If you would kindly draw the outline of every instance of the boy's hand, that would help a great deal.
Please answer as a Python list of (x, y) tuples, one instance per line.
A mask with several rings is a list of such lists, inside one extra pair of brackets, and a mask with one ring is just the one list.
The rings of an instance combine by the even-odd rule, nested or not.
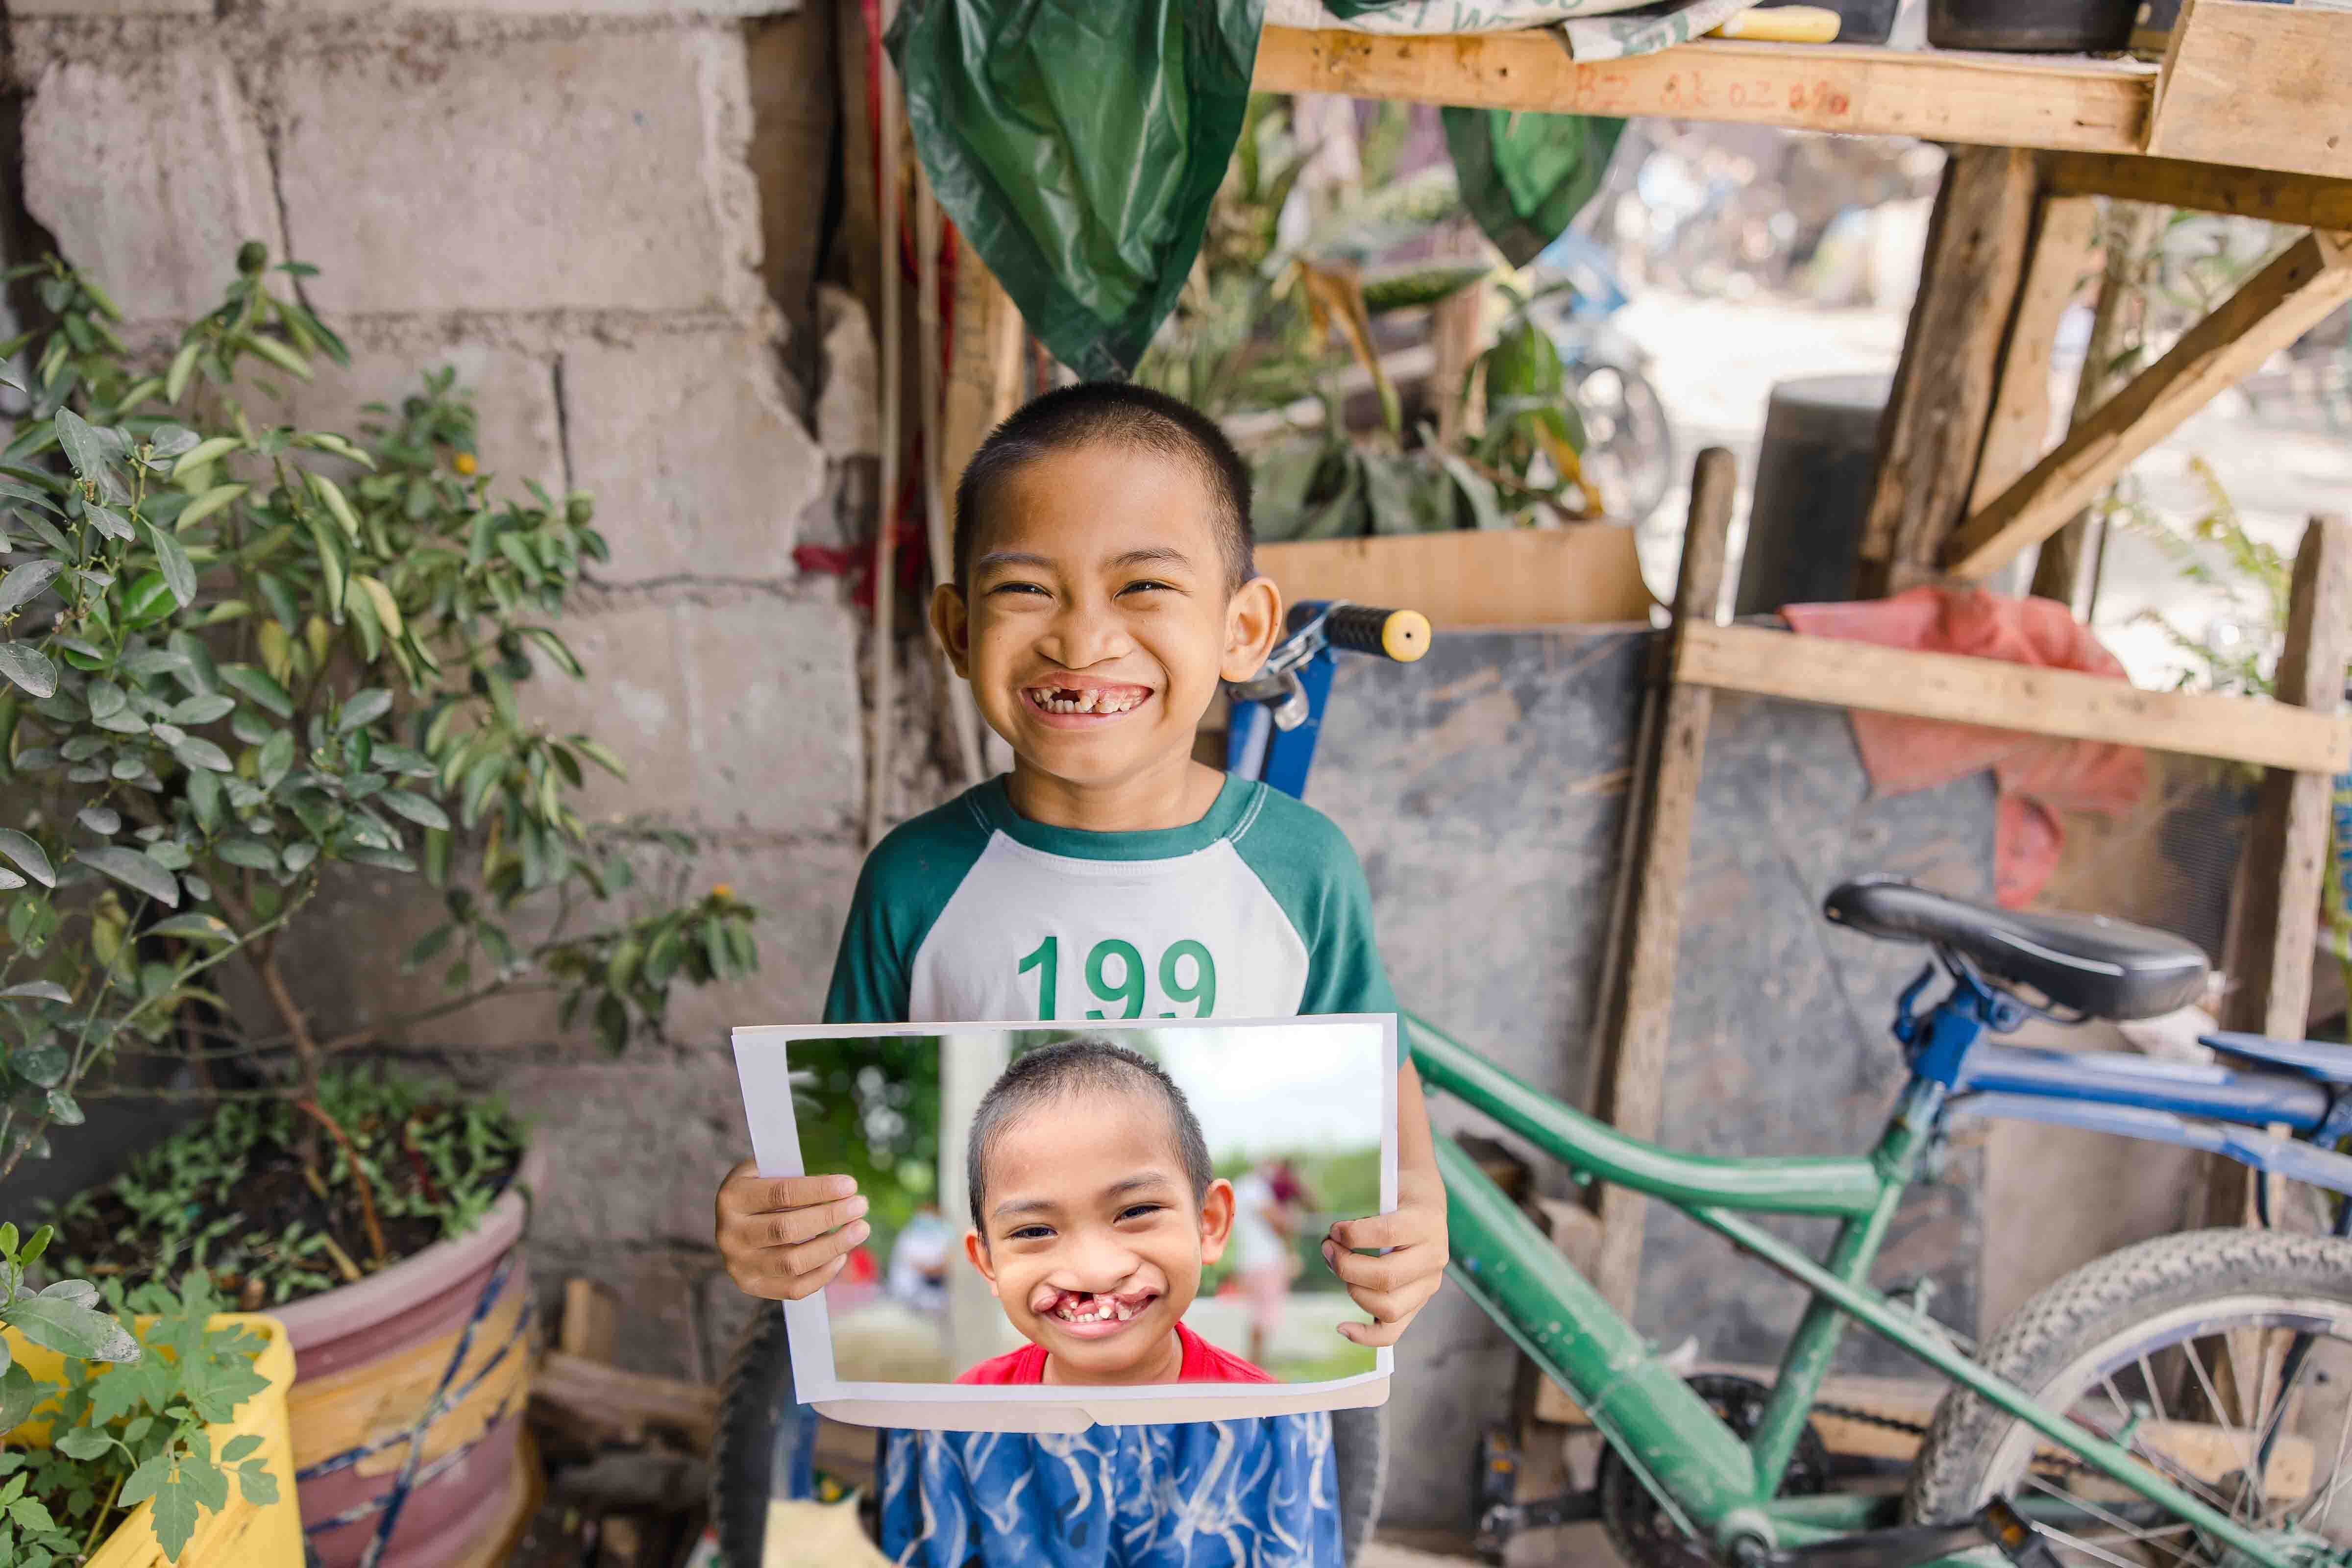
[(869, 1236), (871, 1226), (860, 1217), (868, 1206), (852, 1177), (839, 1174), (761, 1178), (752, 1162), (745, 1161), (732, 1168), (716, 1194), (714, 1239), (732, 1279), (745, 1292), (771, 1300), (799, 1300), (814, 1293), (841, 1271), (848, 1253)]
[[(1324, 1256), (1356, 1303), (1375, 1320), (1372, 1324), (1342, 1323), (1338, 1331), (1356, 1343), (1368, 1346), (1393, 1345), (1416, 1313), (1438, 1289), (1449, 1257), (1445, 1194), (1436, 1163), (1433, 1134), (1416, 1071), (1408, 1060), (1399, 1073), (1398, 1205), (1392, 1213), (1334, 1224), (1322, 1247)], [(1352, 1248), (1384, 1248), (1382, 1257), (1360, 1257)]]

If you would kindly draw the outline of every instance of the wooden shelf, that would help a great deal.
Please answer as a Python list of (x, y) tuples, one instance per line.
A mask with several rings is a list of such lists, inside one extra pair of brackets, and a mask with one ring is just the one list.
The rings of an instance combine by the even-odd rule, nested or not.
[(1743, 122), (1856, 134), (1898, 134), (1947, 142), (2095, 153), (2138, 153), (2147, 136), (2159, 70), (2153, 64), (2083, 57), (2015, 56), (1839, 45), (1811, 46), (1705, 39), (1635, 58), (1579, 65), (1551, 28), (1477, 35), (1409, 36), (1268, 27), (1262, 36), (1253, 86), (1267, 92), (1311, 92), (1510, 110)]
[(1683, 627), (1674, 679), (1709, 688), (2072, 739), (2132, 745), (2331, 775), (2352, 751), (2352, 719), (2262, 698), (2141, 690), (2122, 680), (1957, 655), (1912, 651), (1759, 627), (1700, 623)]

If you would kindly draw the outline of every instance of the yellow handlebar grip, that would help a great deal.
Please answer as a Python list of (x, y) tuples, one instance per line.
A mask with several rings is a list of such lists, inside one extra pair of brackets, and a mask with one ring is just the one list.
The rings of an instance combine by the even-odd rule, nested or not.
[(1397, 610), (1388, 616), (1381, 628), (1381, 648), (1391, 659), (1400, 662), (1415, 662), (1428, 652), (1433, 630), (1426, 616), (1414, 610)]

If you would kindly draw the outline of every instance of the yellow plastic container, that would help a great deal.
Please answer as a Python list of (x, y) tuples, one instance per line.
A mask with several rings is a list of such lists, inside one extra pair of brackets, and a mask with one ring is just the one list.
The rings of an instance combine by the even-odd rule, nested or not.
[[(214, 1453), (236, 1437), (252, 1434), (263, 1439), (258, 1454), (277, 1481), (278, 1501), (265, 1506), (248, 1503), (233, 1479), (226, 1508), (204, 1516), (175, 1563), (165, 1555), (152, 1529), (152, 1501), (140, 1504), (89, 1559), (89, 1568), (304, 1568), (304, 1541), (294, 1482), (286, 1393), (295, 1375), (295, 1359), (283, 1325), (266, 1314), (228, 1313), (209, 1320), (214, 1328), (238, 1327), (261, 1335), (267, 1342), (255, 1365), (269, 1385), (240, 1405), (234, 1420), (207, 1427)], [(63, 1358), (4, 1330), (11, 1352), (36, 1377), (57, 1381)], [(47, 1444), (48, 1421), (36, 1417), (5, 1436), (9, 1447), (34, 1447)]]

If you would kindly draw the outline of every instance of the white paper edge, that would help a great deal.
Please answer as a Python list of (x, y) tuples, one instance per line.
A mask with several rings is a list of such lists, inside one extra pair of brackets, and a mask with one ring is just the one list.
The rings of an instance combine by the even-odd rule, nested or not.
[[(1070, 1433), (1096, 1425), (1150, 1425), (1245, 1418), (1384, 1405), (1393, 1367), (1393, 1349), (1376, 1346), (1374, 1371), (1342, 1379), (1301, 1384), (1163, 1384), (1089, 1391), (1080, 1399), (1060, 1387), (844, 1382), (835, 1375), (828, 1308), (822, 1290), (803, 1300), (779, 1303), (785, 1316), (796, 1397), (828, 1417), (849, 1424), (904, 1428)], [(1305, 1024), (1371, 1024), (1381, 1029), (1384, 1059), (1381, 1172), (1382, 1213), (1392, 1212), (1397, 1205), (1397, 1024), (1392, 1014), (1321, 1014), (1276, 1019), (1207, 1019), (1096, 1022), (958, 1023), (738, 1026), (730, 1031), (756, 1165), (762, 1177), (805, 1175), (790, 1090), (789, 1046), (795, 1040), (940, 1035), (971, 1031), (1064, 1027), (1111, 1035), (1145, 1029), (1293, 1027)]]

